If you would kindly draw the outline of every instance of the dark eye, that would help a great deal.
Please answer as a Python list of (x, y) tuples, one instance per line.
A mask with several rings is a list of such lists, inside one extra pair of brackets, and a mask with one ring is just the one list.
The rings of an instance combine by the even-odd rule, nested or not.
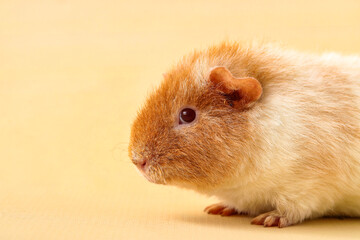
[(194, 110), (190, 108), (183, 108), (185, 109), (181, 110), (179, 120), (179, 124), (186, 124), (190, 123), (194, 121), (196, 117), (196, 113), (195, 110)]

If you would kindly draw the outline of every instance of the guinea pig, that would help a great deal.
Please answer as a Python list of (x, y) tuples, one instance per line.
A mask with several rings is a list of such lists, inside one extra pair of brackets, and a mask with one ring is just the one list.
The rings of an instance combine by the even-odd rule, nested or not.
[(195, 51), (185, 57), (166, 74), (160, 86), (152, 92), (139, 112), (132, 126), (128, 155), (146, 179), (154, 183), (171, 185), (194, 190), (206, 195), (218, 197), (222, 202), (205, 208), (206, 213), (219, 215), (246, 214), (254, 217), (251, 223), (268, 227), (273, 226), (284, 227), (300, 223), (305, 220), (326, 216), (337, 216), (360, 217), (360, 58), (356, 56), (343, 56), (333, 53), (319, 55), (302, 53), (269, 44), (242, 44), (234, 42), (224, 42), (201, 51)]

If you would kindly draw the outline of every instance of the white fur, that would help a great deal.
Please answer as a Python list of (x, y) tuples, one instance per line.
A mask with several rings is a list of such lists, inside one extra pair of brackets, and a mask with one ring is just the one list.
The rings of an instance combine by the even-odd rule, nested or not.
[[(251, 111), (250, 121), (257, 129), (261, 136), (255, 136), (257, 144), (249, 147), (248, 158), (240, 160), (253, 163), (253, 167), (242, 167), (231, 181), (214, 190), (204, 193), (217, 196), (227, 205), (254, 216), (269, 211), (275, 210), (277, 215), (285, 217), (290, 225), (298, 223), (306, 219), (329, 215), (360, 216), (360, 65), (360, 58), (355, 56), (345, 57), (335, 54), (327, 54), (320, 57), (308, 56), (300, 56), (296, 53), (290, 52), (284, 54), (293, 64), (295, 58), (299, 67), (294, 68), (299, 72), (290, 74), (290, 81), (275, 81), (265, 84), (265, 94)], [(342, 76), (347, 79), (340, 86), (335, 83), (327, 86), (326, 82), (335, 81), (337, 76)], [(343, 93), (351, 89), (352, 99), (347, 99)], [(352, 128), (357, 132), (352, 135), (347, 125), (353, 124)], [(334, 95), (328, 94), (329, 90), (338, 94), (339, 99), (334, 99)], [(208, 65), (195, 68), (197, 69), (209, 69)], [(292, 71), (288, 67), (280, 71)], [(330, 74), (333, 69), (337, 74)], [(347, 110), (342, 113), (344, 108), (352, 108)], [(349, 112), (354, 115), (348, 116)], [(203, 74), (202, 70), (199, 75)]]

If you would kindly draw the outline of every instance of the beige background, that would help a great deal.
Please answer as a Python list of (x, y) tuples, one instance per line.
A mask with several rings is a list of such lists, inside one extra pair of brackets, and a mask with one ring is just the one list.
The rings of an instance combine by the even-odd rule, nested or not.
[(150, 184), (136, 172), (127, 155), (127, 146), (131, 122), (149, 90), (158, 84), (164, 72), (182, 55), (195, 48), (202, 48), (225, 39), (249, 39), (256, 38), (279, 41), (301, 50), (316, 52), (327, 50), (360, 54), (360, 0), (320, 1), (239, 0), (211, 1), (109, 1), (105, 0), (97, 1), (62, 0), (52, 1), (10, 1), (0, 0), (0, 239), (301, 239), (305, 238), (322, 239), (360, 239), (360, 219), (320, 219), (284, 229), (266, 228), (249, 225), (250, 218), (208, 216), (201, 211), (208, 204), (216, 201), (188, 191)]

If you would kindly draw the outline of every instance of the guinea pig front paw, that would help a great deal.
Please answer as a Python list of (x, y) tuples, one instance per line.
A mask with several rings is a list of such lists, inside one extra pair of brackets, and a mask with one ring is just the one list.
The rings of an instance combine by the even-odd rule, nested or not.
[(292, 225), (291, 224), (287, 217), (280, 215), (280, 213), (276, 210), (275, 210), (260, 215), (251, 220), (251, 224), (259, 225), (263, 225), (265, 227), (271, 227), (276, 226), (280, 228), (286, 227), (290, 225)]
[(213, 204), (205, 208), (204, 211), (208, 213), (208, 214), (226, 216), (236, 215), (239, 214), (244, 215), (247, 213), (239, 212), (234, 208), (230, 207), (229, 207), (221, 203), (215, 203), (217, 204)]

